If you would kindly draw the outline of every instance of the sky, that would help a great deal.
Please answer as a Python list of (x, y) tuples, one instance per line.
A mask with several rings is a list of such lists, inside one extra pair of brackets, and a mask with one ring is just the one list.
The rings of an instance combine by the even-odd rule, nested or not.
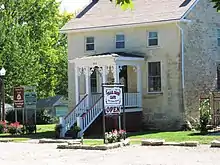
[(74, 12), (74, 11), (83, 7), (88, 4), (91, 0), (58, 0), (61, 1), (61, 11), (64, 11), (65, 10), (69, 12)]

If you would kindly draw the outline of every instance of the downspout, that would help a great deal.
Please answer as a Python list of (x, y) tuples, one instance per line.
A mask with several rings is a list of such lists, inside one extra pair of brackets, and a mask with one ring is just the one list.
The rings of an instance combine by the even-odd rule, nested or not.
[[(180, 31), (181, 37), (181, 74), (182, 82), (181, 80), (182, 84), (181, 82), (182, 88), (182, 107), (183, 117), (184, 121), (186, 119), (185, 106), (184, 91), (185, 87), (185, 83), (184, 80), (185, 82), (184, 67), (184, 59), (185, 61), (184, 54), (184, 31), (177, 22), (176, 25)], [(179, 22), (181, 22), (180, 20)]]
[(184, 89), (185, 86), (184, 81), (185, 76), (184, 73), (184, 58), (185, 60), (184, 55), (184, 31), (183, 30), (178, 23), (177, 21), (176, 25), (179, 29), (181, 34), (181, 64), (182, 78), (182, 88)]

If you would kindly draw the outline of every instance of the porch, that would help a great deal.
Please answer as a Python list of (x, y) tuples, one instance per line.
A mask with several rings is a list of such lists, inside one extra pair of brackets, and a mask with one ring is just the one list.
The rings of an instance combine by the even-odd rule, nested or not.
[(136, 55), (125, 53), (107, 53), (109, 54), (104, 54), (84, 57), (75, 59), (72, 61), (75, 65), (75, 102), (77, 103), (86, 95), (88, 96), (86, 100), (86, 104), (85, 106), (89, 108), (95, 104), (97, 100), (101, 97), (101, 83), (120, 83), (124, 84), (124, 98), (125, 108), (142, 108), (142, 69), (141, 69), (144, 59), (144, 58)]

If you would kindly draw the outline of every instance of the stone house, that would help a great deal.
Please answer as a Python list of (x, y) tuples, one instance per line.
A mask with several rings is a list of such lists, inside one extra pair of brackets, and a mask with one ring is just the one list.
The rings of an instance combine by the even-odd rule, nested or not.
[[(107, 0), (93, 0), (90, 4), (85, 7), (76, 17), (68, 22), (61, 30), (62, 33), (66, 33), (68, 38), (68, 68), (69, 113), (62, 122), (66, 125), (73, 125), (79, 116), (83, 113), (83, 132), (90, 129), (101, 129), (99, 119), (100, 113), (98, 95), (101, 91), (101, 82), (122, 82), (125, 86), (125, 98), (127, 130), (134, 131), (140, 128), (148, 129), (171, 130), (176, 130), (180, 129), (186, 117), (198, 117), (199, 113), (199, 97), (201, 92), (220, 88), (220, 83), (217, 83), (220, 73), (217, 74), (218, 60), (220, 60), (219, 50), (220, 46), (220, 16), (213, 7), (215, 5), (207, 0), (133, 0), (134, 6), (133, 10), (124, 10)], [(94, 111), (94, 114), (87, 118), (87, 114)], [(64, 133), (69, 128), (65, 128)]]

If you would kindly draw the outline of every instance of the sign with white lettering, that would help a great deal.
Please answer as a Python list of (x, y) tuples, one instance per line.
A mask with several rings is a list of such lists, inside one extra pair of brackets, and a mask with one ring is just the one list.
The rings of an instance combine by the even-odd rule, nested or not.
[(108, 115), (120, 114), (121, 110), (122, 102), (122, 88), (118, 87), (112, 87), (114, 88), (108, 87), (104, 87), (104, 104), (105, 114)]
[(14, 98), (13, 96), (14, 104), (14, 108), (24, 108), (24, 88), (22, 87), (14, 87)]
[(109, 106), (113, 107), (111, 106), (117, 106), (115, 107), (122, 106), (122, 88), (118, 87), (111, 88), (105, 87), (104, 90), (104, 105), (105, 107)]

